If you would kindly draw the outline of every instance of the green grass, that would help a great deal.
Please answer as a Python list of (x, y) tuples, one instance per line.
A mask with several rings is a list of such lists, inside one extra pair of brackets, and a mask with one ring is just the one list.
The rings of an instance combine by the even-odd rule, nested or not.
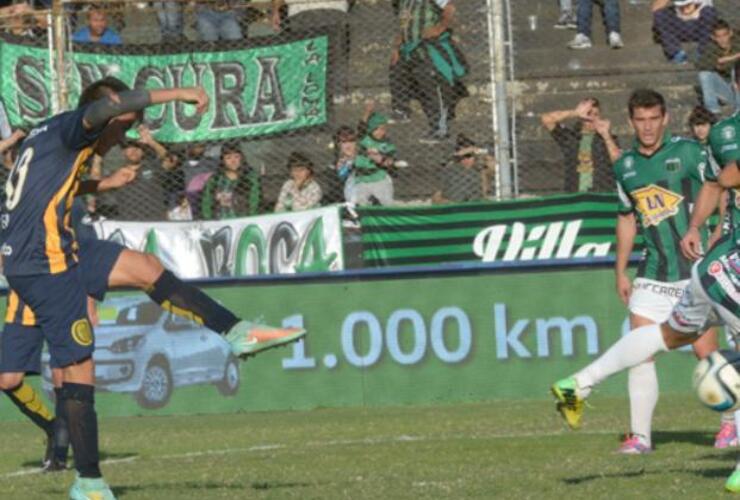
[[(613, 453), (627, 424), (625, 400), (594, 397), (581, 432), (566, 431), (548, 402), (500, 402), (449, 406), (319, 410), (307, 412), (280, 412), (209, 416), (108, 418), (100, 423), (104, 473), (120, 499), (308, 499), (547, 498), (588, 499), (599, 498), (723, 498), (723, 482), (734, 466), (735, 451), (714, 450), (711, 445), (720, 417), (702, 408), (689, 396), (663, 395), (654, 421), (656, 452), (647, 457), (624, 457)], [(4, 423), (0, 464), (0, 499), (63, 499), (74, 473), (12, 475), (20, 471), (32, 471), (43, 449), (38, 430), (24, 422)]]

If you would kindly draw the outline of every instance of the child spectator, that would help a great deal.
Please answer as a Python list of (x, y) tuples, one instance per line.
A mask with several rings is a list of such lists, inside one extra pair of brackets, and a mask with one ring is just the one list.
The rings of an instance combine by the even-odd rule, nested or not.
[(190, 203), (186, 193), (183, 192), (178, 194), (173, 207), (168, 210), (167, 215), (168, 220), (173, 221), (189, 221), (193, 220), (193, 215)]
[(306, 156), (298, 152), (293, 152), (289, 157), (287, 164), (290, 174), (290, 179), (285, 182), (281, 188), (275, 208), (275, 212), (294, 211), (306, 210), (320, 206), (322, 196), (322, 192), (321, 188), (314, 178), (314, 165)]
[(717, 120), (715, 116), (705, 108), (701, 106), (697, 106), (692, 111), (689, 117), (688, 122), (692, 138), (704, 145), (707, 145), (711, 127)]
[(353, 199), (351, 201), (360, 205), (365, 205), (376, 202), (382, 205), (388, 205), (393, 204), (394, 198), (393, 182), (388, 173), (395, 163), (396, 147), (387, 137), (387, 117), (378, 113), (373, 113), (369, 118), (367, 124), (367, 133), (359, 143), (359, 151), (354, 163), (355, 173), (355, 182)]
[[(591, 32), (592, 34), (592, 25), (593, 5), (596, 0), (578, 0), (577, 17), (577, 33), (574, 38), (567, 46), (572, 49), (588, 49), (592, 47)], [(624, 45), (621, 35), (619, 0), (603, 0), (600, 4), (602, 15), (606, 29), (609, 46), (613, 49), (621, 49)]]
[(343, 189), (344, 199), (348, 201), (353, 199), (355, 182), (354, 171), (354, 162), (358, 152), (357, 135), (356, 131), (350, 127), (346, 126), (342, 126), (336, 132), (334, 138), (334, 149), (335, 157), (334, 168), (338, 178), (343, 183)]
[(711, 4), (711, 0), (670, 0), (654, 0), (652, 5), (653, 17), (653, 28), (662, 46), (665, 57), (674, 64), (684, 64), (688, 62), (688, 56), (681, 46), (681, 42), (695, 42), (699, 44), (699, 53), (703, 52), (710, 39), (712, 28), (717, 18), (716, 11)]
[(740, 40), (735, 35), (730, 25), (724, 20), (718, 20), (713, 26), (711, 38), (712, 42), (705, 46), (696, 65), (699, 72), (698, 76), (702, 92), (704, 107), (710, 112), (718, 115), (721, 111), (720, 104), (724, 104), (735, 110), (740, 110), (740, 92), (735, 90), (732, 80), (733, 67), (736, 61), (740, 60)]
[[(495, 159), (487, 152), (480, 150), (475, 143), (463, 134), (459, 134), (457, 138), (453, 161), (446, 165), (440, 177), (438, 184), (438, 190), (432, 195), (432, 202), (436, 204), (447, 203), (458, 203), (483, 200), (490, 195), (491, 182), (495, 171)], [(480, 157), (483, 161), (479, 162)]]
[(238, 147), (233, 145), (223, 145), (221, 153), (221, 168), (219, 172), (211, 176), (206, 183), (203, 192), (201, 202), (201, 214), (204, 219), (226, 219), (254, 215), (258, 213), (261, 195), (259, 173), (244, 162), (244, 155)]
[(78, 43), (97, 43), (105, 45), (121, 45), (122, 41), (118, 33), (108, 27), (107, 13), (101, 7), (93, 5), (87, 10), (87, 19), (88, 25), (74, 33), (72, 40)]

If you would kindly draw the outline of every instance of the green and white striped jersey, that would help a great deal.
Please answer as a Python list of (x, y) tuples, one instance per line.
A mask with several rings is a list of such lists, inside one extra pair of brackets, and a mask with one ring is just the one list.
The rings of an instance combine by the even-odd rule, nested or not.
[[(704, 180), (708, 162), (708, 154), (698, 142), (665, 134), (661, 148), (649, 157), (640, 153), (636, 144), (632, 149), (624, 153), (614, 166), (619, 198), (619, 213), (636, 213), (645, 248), (638, 270), (637, 276), (665, 282), (672, 282), (690, 278), (691, 262), (680, 253), (679, 243), (689, 226), (691, 210)], [(702, 239), (706, 241), (707, 232), (705, 228), (702, 232)]]

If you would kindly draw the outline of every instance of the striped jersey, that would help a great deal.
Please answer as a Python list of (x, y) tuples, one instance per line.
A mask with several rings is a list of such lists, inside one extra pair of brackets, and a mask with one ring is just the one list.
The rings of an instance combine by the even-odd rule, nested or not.
[[(637, 276), (665, 282), (672, 282), (690, 278), (691, 262), (680, 253), (679, 242), (688, 229), (691, 210), (703, 182), (708, 163), (707, 151), (695, 141), (665, 134), (661, 148), (650, 156), (641, 155), (636, 146), (624, 153), (614, 166), (619, 198), (619, 212), (623, 214), (635, 212), (644, 241), (645, 249), (638, 268)], [(706, 241), (706, 229), (702, 233), (702, 238)]]
[(85, 162), (92, 153), (99, 132), (86, 130), (83, 126), (84, 107), (76, 110), (59, 114), (42, 123), (32, 130), (22, 144), (15, 164), (8, 177), (5, 187), (5, 198), (0, 219), (0, 238), (5, 272), (6, 276), (49, 274), (56, 274), (68, 270), (77, 260), (77, 245), (70, 221), (72, 205)]
[[(720, 170), (725, 167), (735, 162), (740, 166), (740, 111), (732, 116), (715, 124), (710, 131), (709, 140), (712, 155)], [(728, 202), (726, 214), (727, 220), (725, 231), (735, 231), (740, 240), (740, 189), (730, 189), (728, 193)], [(719, 171), (713, 171), (707, 173), (707, 179), (715, 181)]]

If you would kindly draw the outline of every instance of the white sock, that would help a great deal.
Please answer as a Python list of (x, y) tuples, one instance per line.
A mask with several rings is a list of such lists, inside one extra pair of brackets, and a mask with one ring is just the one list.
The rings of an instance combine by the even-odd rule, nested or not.
[(580, 396), (586, 398), (593, 387), (612, 375), (626, 369), (642, 363), (660, 352), (669, 350), (665, 345), (659, 325), (651, 324), (634, 329), (622, 337), (596, 360), (574, 375), (578, 386)]
[(628, 385), (630, 401), (631, 431), (632, 433), (641, 437), (644, 443), (649, 446), (651, 445), (651, 423), (654, 410), (658, 400), (659, 392), (659, 388), (657, 374), (654, 361), (648, 361), (629, 368), (628, 377)]
[[(736, 429), (736, 433), (740, 436), (740, 410), (738, 410), (734, 412), (734, 417)], [(740, 457), (738, 457), (739, 462), (740, 461)]]

